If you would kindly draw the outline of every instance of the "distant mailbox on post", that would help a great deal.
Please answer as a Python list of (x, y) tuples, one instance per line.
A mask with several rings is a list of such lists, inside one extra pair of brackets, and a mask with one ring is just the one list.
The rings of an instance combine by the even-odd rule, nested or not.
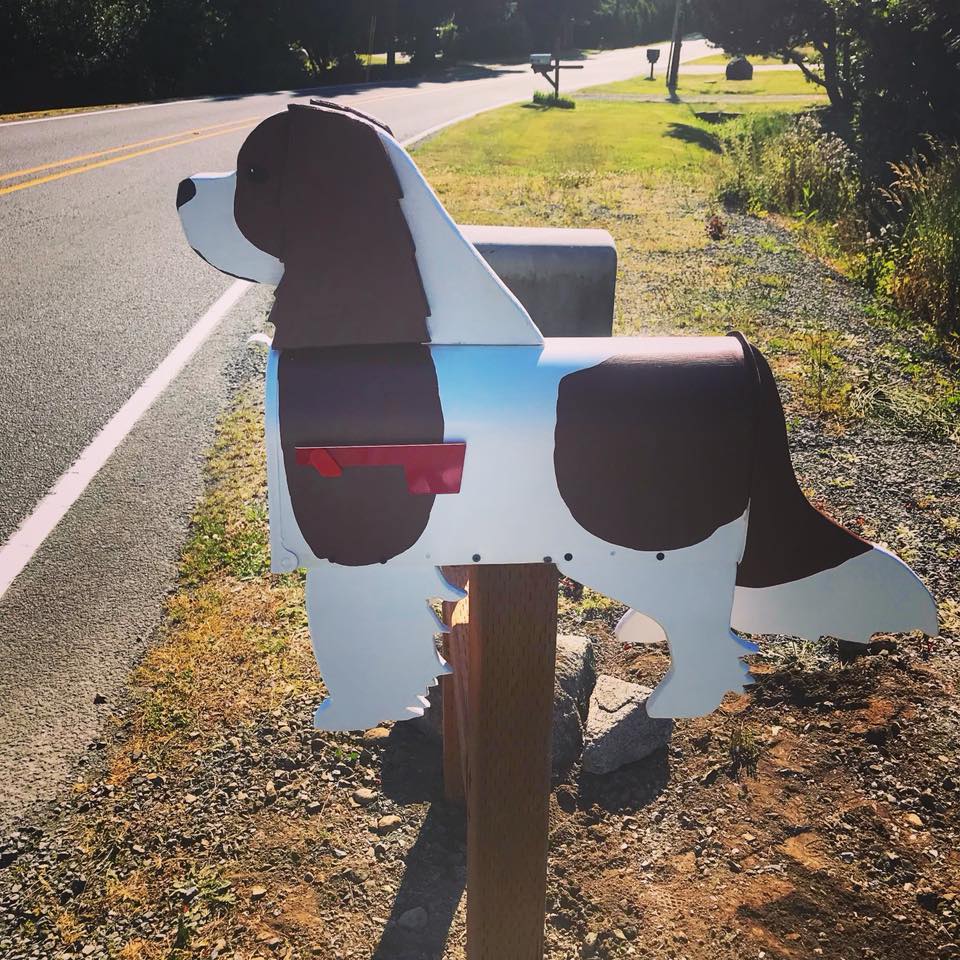
[(650, 74), (649, 79), (654, 79), (654, 66), (659, 60), (661, 51), (657, 48), (648, 48), (646, 52), (646, 57), (650, 65)]

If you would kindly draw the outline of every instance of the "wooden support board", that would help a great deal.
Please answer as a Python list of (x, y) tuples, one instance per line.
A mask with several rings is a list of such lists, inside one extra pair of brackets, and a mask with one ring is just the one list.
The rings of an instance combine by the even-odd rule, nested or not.
[[(455, 723), (459, 733), (445, 748), (445, 763), (464, 767), (468, 826), (467, 901), (467, 955), (470, 960), (542, 960), (545, 906), (557, 610), (557, 571), (553, 564), (472, 566), (469, 572), (469, 599), (450, 612), (453, 626), (447, 646), (458, 683), (448, 684), (444, 692), (444, 732)], [(452, 708), (448, 708), (447, 692), (454, 691)]]

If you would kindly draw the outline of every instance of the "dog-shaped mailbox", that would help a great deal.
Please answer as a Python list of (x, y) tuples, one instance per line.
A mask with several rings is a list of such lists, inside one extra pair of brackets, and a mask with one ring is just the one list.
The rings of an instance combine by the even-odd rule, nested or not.
[(893, 554), (846, 531), (807, 503), (792, 471), (780, 398), (768, 364), (742, 337), (544, 339), (524, 309), (463, 236), (401, 145), (381, 123), (336, 104), (294, 104), (254, 128), (241, 148), (234, 174), (200, 174), (181, 182), (176, 201), (187, 239), (197, 253), (226, 274), (277, 285), (266, 387), (266, 435), (272, 563), (276, 572), (305, 567), (308, 616), (317, 660), (330, 694), (314, 718), (321, 729), (360, 729), (422, 711), (426, 690), (447, 668), (436, 652), (434, 637), (442, 629), (427, 601), (464, 595), (443, 580), (441, 565), (552, 562), (566, 575), (630, 606), (617, 631), (624, 642), (668, 639), (673, 665), (647, 704), (652, 716), (694, 716), (712, 711), (727, 691), (741, 689), (747, 672), (742, 657), (753, 648), (731, 630), (867, 642), (876, 631), (938, 630), (935, 603), (917, 576)]

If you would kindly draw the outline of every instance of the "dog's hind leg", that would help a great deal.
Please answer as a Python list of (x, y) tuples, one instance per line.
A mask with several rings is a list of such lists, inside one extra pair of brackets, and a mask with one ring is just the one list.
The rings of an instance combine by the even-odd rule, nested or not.
[(755, 649), (732, 632), (730, 622), (742, 529), (741, 521), (723, 527), (703, 544), (666, 553), (650, 554), (622, 551), (608, 557), (559, 562), (561, 572), (631, 606), (637, 613), (625, 616), (618, 627), (618, 636), (625, 641), (650, 642), (666, 636), (671, 654), (671, 668), (648, 702), (648, 714), (658, 717), (687, 717), (704, 715), (716, 708), (727, 691), (741, 691), (750, 674), (742, 658)]
[(331, 565), (308, 571), (306, 588), (307, 610), (314, 653), (329, 695), (315, 713), (315, 726), (325, 730), (364, 730), (384, 721), (407, 719), (422, 712), (426, 704), (425, 693), (437, 676), (450, 671), (435, 649), (434, 636), (446, 630), (429, 605), (429, 598), (457, 600), (465, 594), (445, 581), (438, 568), (383, 565), (348, 567)]

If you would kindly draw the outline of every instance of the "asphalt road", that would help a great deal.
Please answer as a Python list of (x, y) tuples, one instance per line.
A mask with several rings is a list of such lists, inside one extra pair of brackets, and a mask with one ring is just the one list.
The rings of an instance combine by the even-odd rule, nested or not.
[[(178, 180), (197, 171), (232, 169), (243, 137), (260, 119), (280, 110), (299, 94), (288, 92), (186, 101), (0, 125), (0, 269), (3, 273), (2, 327), (4, 360), (0, 367), (0, 543), (6, 542), (94, 437), (232, 281), (197, 259), (182, 239), (173, 204)], [(185, 369), (135, 426), (0, 600), (0, 826), (63, 784), (122, 694), (131, 668), (158, 624), (163, 596), (171, 586), (190, 511), (202, 490), (202, 455), (211, 438), (216, 415), (258, 358), (243, 344), (269, 310), (269, 289), (254, 288), (231, 310)], [(524, 98), (546, 85), (521, 66), (459, 71), (430, 82), (317, 90), (384, 119), (402, 141), (481, 109)], [(647, 70), (642, 48), (598, 54), (561, 78), (566, 89), (625, 78)], [(684, 60), (705, 54), (705, 43), (685, 44)]]

